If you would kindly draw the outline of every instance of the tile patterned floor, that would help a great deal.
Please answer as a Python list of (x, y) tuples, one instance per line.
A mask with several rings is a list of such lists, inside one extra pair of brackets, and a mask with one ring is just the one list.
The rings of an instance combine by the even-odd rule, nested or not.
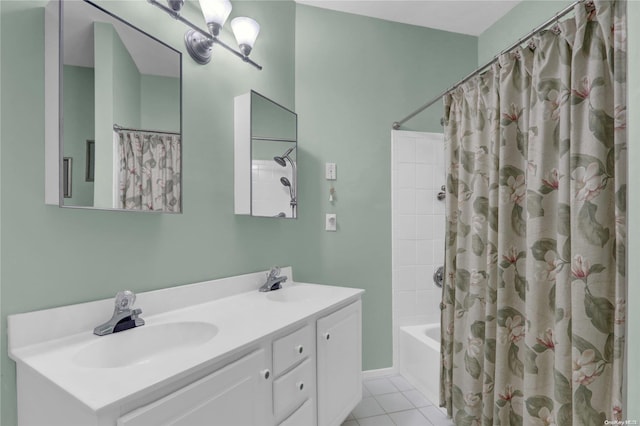
[(447, 418), (443, 410), (439, 408), (427, 399), (401, 376), (397, 375), (371, 379), (363, 380), (363, 399), (341, 426), (455, 426), (453, 422)]

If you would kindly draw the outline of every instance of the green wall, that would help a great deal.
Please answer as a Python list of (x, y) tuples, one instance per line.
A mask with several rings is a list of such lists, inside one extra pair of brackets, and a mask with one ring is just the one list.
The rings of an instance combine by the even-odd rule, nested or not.
[[(640, 405), (633, 402), (640, 401), (640, 364), (636, 362), (640, 355), (640, 310), (636, 308), (640, 303), (640, 264), (634, 261), (640, 253), (640, 228), (638, 219), (640, 210), (640, 194), (636, 191), (629, 191), (627, 220), (628, 228), (628, 271), (627, 278), (629, 285), (627, 301), (627, 323), (628, 327), (627, 346), (627, 402), (628, 400), (626, 419), (640, 420)], [(528, 31), (543, 22), (571, 2), (526, 1), (515, 7), (512, 11), (483, 33), (478, 39), (479, 61), (482, 65), (511, 42), (506, 40), (514, 40), (522, 36)], [(629, 138), (628, 151), (629, 171), (628, 182), (640, 182), (640, 170), (632, 165), (640, 164), (640, 148), (636, 142), (640, 139), (640, 125), (637, 119), (640, 115), (640, 1), (628, 1), (628, 8), (628, 91), (629, 95), (628, 110), (628, 126)]]
[[(268, 269), (272, 265), (293, 264), (291, 252), (296, 250), (296, 221), (243, 217), (233, 215), (233, 97), (253, 89), (277, 99), (289, 108), (294, 109), (294, 51), (295, 3), (288, 1), (271, 2), (255, 1), (234, 2), (233, 16), (248, 15), (259, 21), (263, 29), (252, 56), (265, 70), (258, 71), (220, 49), (216, 49), (212, 63), (206, 66), (196, 65), (185, 52), (183, 59), (184, 85), (184, 215), (168, 215), (64, 209), (44, 204), (44, 108), (43, 1), (0, 1), (1, 21), (1, 63), (2, 111), (0, 181), (2, 229), (0, 248), (2, 252), (0, 279), (2, 286), (0, 361), (2, 378), (1, 425), (12, 426), (16, 424), (15, 364), (7, 358), (6, 315), (111, 297), (124, 287), (139, 292)], [(101, 5), (134, 22), (144, 30), (182, 51), (185, 27), (143, 1), (98, 1)], [(203, 18), (192, 2), (188, 2), (186, 14), (194, 20)], [(234, 44), (232, 35), (225, 31), (221, 37)]]
[(180, 132), (180, 78), (141, 74), (141, 128), (159, 130)]
[(64, 95), (63, 100), (64, 105), (63, 115), (65, 119), (64, 124), (64, 157), (72, 157), (72, 197), (64, 200), (65, 205), (78, 206), (93, 205), (93, 182), (85, 182), (86, 152), (86, 140), (94, 140), (94, 69), (86, 67), (65, 65), (63, 80)]
[[(95, 99), (101, 99), (94, 107), (95, 121), (95, 140), (94, 195), (93, 206), (103, 208), (113, 208), (113, 124), (117, 122), (114, 116), (118, 99), (115, 93), (116, 80), (116, 50), (118, 46), (114, 39), (118, 37), (112, 25), (100, 22), (94, 22), (94, 51)], [(117, 123), (126, 127), (126, 123)], [(136, 123), (131, 123), (131, 127), (135, 127)], [(135, 114), (132, 119), (136, 118)]]
[(494, 56), (530, 31), (550, 18), (574, 1), (556, 0), (551, 1), (543, 0), (525, 0), (516, 6), (495, 24), (489, 28), (478, 37), (478, 65), (483, 65), (494, 57)]
[[(141, 74), (129, 52), (118, 34), (111, 24), (101, 24), (110, 26), (113, 46), (113, 65), (112, 84), (114, 104), (113, 105), (113, 116), (114, 122), (123, 126), (136, 128), (141, 125)], [(100, 55), (100, 49), (96, 45), (95, 55)], [(109, 135), (112, 135), (112, 129), (109, 129)]]
[[(296, 9), (296, 110), (298, 118), (299, 217), (296, 238), (298, 249), (291, 252), (298, 279), (364, 288), (363, 317), (363, 368), (367, 370), (392, 367), (391, 215), (391, 125), (476, 67), (476, 38), (467, 36), (298, 5)], [(440, 132), (441, 107), (435, 106), (408, 123), (405, 128)], [(333, 205), (328, 201), (330, 184), (324, 177), (324, 162), (337, 162), (336, 200)], [(325, 213), (337, 213), (338, 232), (323, 232)]]
[(141, 75), (129, 52), (112, 24), (97, 22), (94, 25), (95, 89), (95, 98), (101, 100), (95, 110), (95, 162), (94, 201), (93, 206), (103, 208), (112, 208), (114, 201), (113, 193), (114, 179), (114, 159), (113, 124), (131, 128), (140, 128), (141, 122)]
[(296, 138), (297, 126), (296, 115), (292, 113), (288, 110), (279, 106), (277, 100), (273, 99), (269, 100), (256, 93), (251, 93), (251, 109), (250, 113), (251, 125), (251, 137), (256, 138), (287, 139), (292, 140)]

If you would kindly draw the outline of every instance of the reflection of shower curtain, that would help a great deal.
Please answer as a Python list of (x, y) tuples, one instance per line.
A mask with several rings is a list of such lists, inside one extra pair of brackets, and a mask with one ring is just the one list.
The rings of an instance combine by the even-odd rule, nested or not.
[(179, 212), (181, 204), (181, 166), (180, 151), (181, 140), (179, 135), (134, 131), (118, 131), (118, 147), (119, 174), (118, 183), (119, 187), (118, 202), (118, 207), (133, 210), (148, 210), (168, 212)]
[(450, 168), (448, 177), (446, 257), (447, 276), (443, 292), (441, 400), (458, 425), (602, 425), (607, 420), (621, 420), (625, 312), (626, 118), (626, 33), (623, 1), (595, 1), (595, 5), (577, 4), (574, 18), (561, 23), (558, 29), (543, 32), (534, 38), (535, 49), (523, 48), (501, 56), (497, 66), (445, 97), (445, 137), (449, 152)]

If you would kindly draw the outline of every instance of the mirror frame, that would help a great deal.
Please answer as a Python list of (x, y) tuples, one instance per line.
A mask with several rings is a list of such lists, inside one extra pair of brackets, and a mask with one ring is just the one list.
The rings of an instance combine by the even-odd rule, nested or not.
[[(254, 215), (253, 197), (254, 191), (252, 179), (253, 140), (288, 142), (295, 144), (296, 156), (296, 167), (298, 162), (298, 114), (277, 102), (254, 90), (251, 90), (245, 94), (235, 97), (234, 102), (234, 214), (255, 217), (286, 219), (298, 219), (299, 193), (297, 166), (295, 180), (296, 200), (295, 213), (292, 217), (286, 216), (272, 216)], [(253, 129), (253, 95), (257, 96), (291, 114), (295, 120), (295, 140), (274, 137), (272, 138), (261, 135), (255, 137)]]
[[(64, 61), (64, 3), (71, 0), (53, 0), (45, 8), (45, 77), (45, 96), (45, 107), (48, 112), (45, 115), (45, 203), (63, 208), (126, 212), (160, 214), (183, 214), (183, 163), (182, 159), (183, 143), (183, 69), (182, 52), (178, 50), (123, 18), (89, 0), (80, 0), (116, 20), (176, 53), (179, 64), (179, 133), (181, 141), (180, 148), (181, 153), (180, 160), (180, 189), (179, 212), (170, 212), (147, 210), (135, 210), (115, 208), (64, 205), (64, 116), (63, 99)], [(57, 10), (48, 9), (51, 4), (57, 5)], [(55, 37), (47, 37), (55, 32)], [(55, 126), (55, 132), (51, 132)]]

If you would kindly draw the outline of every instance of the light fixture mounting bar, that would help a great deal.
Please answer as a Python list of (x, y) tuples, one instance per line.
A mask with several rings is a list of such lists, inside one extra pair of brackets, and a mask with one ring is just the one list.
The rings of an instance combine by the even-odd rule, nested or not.
[(151, 4), (159, 8), (173, 18), (181, 22), (211, 41), (213, 43), (218, 44), (237, 56), (245, 62), (250, 64), (261, 71), (263, 67), (255, 62), (247, 56), (243, 55), (241, 52), (234, 49), (216, 37), (214, 37), (207, 31), (203, 30), (181, 15), (179, 11), (175, 11), (156, 0), (146, 0)]
[(256, 68), (260, 70), (262, 70), (262, 66), (256, 63), (250, 58), (249, 57), (244, 55), (240, 52), (234, 49), (219, 39), (217, 38), (213, 38), (214, 43), (218, 44), (237, 56), (245, 62), (246, 62), (252, 65)]

